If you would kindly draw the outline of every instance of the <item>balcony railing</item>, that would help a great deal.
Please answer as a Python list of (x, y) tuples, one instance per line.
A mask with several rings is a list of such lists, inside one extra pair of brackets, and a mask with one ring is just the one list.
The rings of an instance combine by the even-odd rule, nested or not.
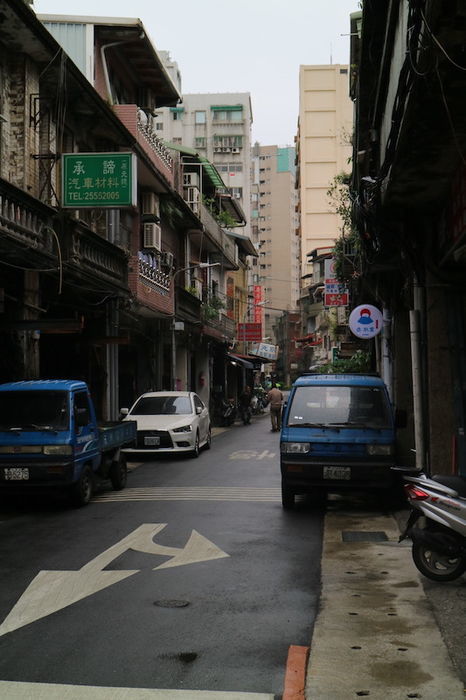
[(60, 237), (63, 260), (68, 268), (77, 269), (80, 273), (85, 272), (99, 280), (103, 280), (123, 288), (127, 288), (128, 278), (127, 254), (121, 249), (90, 230), (80, 222), (76, 222), (75, 226), (63, 232)]
[(18, 243), (34, 248), (36, 252), (52, 254), (55, 249), (56, 244), (50, 232), (51, 218), (55, 212), (27, 195), (4, 181), (0, 181), (0, 232)]
[(205, 324), (210, 326), (219, 330), (226, 336), (232, 339), (236, 336), (236, 322), (228, 317), (224, 314), (220, 313), (218, 319), (205, 319), (204, 322)]
[(139, 276), (147, 283), (163, 292), (165, 294), (170, 291), (171, 279), (170, 275), (162, 270), (157, 260), (151, 255), (138, 251), (138, 268)]
[(139, 144), (144, 150), (159, 170), (168, 180), (173, 185), (174, 183), (174, 162), (169, 150), (164, 145), (162, 140), (156, 135), (155, 131), (152, 127), (152, 122), (144, 112), (134, 104), (113, 105), (114, 111), (122, 122), (137, 140)]
[(233, 269), (237, 269), (238, 267), (237, 251), (236, 244), (233, 239), (229, 237), (221, 227), (209, 210), (202, 202), (199, 202), (199, 217), (205, 228), (207, 234), (217, 245), (224, 258), (229, 262)]

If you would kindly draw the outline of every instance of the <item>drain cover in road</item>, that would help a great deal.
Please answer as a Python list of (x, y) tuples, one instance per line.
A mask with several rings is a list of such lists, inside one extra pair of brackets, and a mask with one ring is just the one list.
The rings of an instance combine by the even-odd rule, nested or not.
[(343, 542), (373, 542), (388, 541), (388, 537), (384, 531), (342, 531), (342, 538)]

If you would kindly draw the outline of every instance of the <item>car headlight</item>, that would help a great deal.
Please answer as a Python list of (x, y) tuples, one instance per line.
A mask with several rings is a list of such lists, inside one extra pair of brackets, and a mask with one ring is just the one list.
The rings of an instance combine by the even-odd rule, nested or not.
[(390, 444), (374, 444), (372, 445), (367, 445), (366, 448), (368, 454), (374, 456), (376, 455), (381, 456), (390, 456), (393, 452), (393, 446)]
[(192, 425), (186, 425), (181, 427), (175, 428), (174, 427), (173, 432), (176, 433), (191, 432), (192, 430)]
[(309, 452), (311, 446), (309, 442), (281, 442), (281, 452), (285, 453), (296, 454), (301, 454)]
[(48, 455), (72, 455), (72, 445), (62, 444), (64, 445), (46, 445), (42, 447), (43, 454)]

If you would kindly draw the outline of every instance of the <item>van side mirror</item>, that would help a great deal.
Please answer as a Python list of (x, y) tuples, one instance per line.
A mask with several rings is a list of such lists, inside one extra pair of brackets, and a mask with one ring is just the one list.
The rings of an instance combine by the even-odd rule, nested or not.
[(396, 409), (395, 414), (395, 427), (398, 428), (406, 428), (407, 426), (407, 411), (403, 409)]
[(120, 410), (120, 414), (121, 416), (125, 416), (129, 414), (129, 409), (127, 408), (121, 408)]

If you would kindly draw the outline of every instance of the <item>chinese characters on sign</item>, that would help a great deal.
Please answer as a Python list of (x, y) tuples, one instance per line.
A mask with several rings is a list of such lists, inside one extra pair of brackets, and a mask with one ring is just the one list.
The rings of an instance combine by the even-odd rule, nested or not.
[(258, 306), (262, 301), (262, 293), (263, 287), (259, 285), (254, 285), (253, 291), (254, 305), (254, 323), (262, 323), (263, 306)]
[(370, 339), (377, 335), (382, 330), (383, 318), (381, 311), (372, 305), (366, 304), (368, 305), (361, 305), (353, 309), (349, 317), (349, 325), (351, 332), (359, 338), (364, 339)]
[(264, 359), (272, 361), (276, 361), (278, 354), (278, 346), (264, 343), (256, 343), (253, 347), (249, 349), (249, 354), (252, 355), (258, 356)]
[(262, 323), (238, 323), (238, 341), (260, 341), (262, 338)]
[(137, 204), (136, 178), (136, 160), (134, 154), (130, 153), (71, 153), (62, 155), (62, 206), (75, 209), (109, 207), (114, 208), (129, 207)]
[(325, 279), (324, 302), (324, 306), (347, 306), (349, 302), (348, 288), (344, 284), (340, 284), (335, 276), (335, 260), (332, 258), (325, 260)]

